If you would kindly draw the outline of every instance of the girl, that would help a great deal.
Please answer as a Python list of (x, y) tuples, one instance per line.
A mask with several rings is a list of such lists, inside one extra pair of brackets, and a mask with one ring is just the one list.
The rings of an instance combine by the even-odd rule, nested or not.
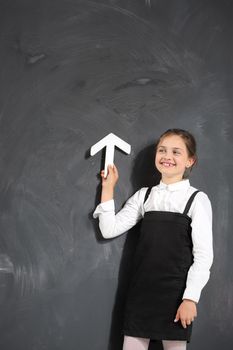
[(113, 195), (118, 178), (118, 172), (115, 165), (108, 167), (108, 176), (104, 178), (104, 171), (101, 172), (102, 182), (101, 202), (97, 207), (93, 215), (99, 218), (99, 226), (104, 238), (113, 238), (128, 230), (142, 218), (141, 233), (134, 257), (133, 273), (126, 303), (124, 322), (124, 339), (123, 350), (147, 350), (151, 339), (162, 340), (164, 350), (184, 350), (191, 337), (192, 323), (197, 315), (196, 305), (199, 300), (202, 289), (208, 281), (213, 258), (212, 239), (212, 211), (209, 199), (205, 193), (197, 190), (191, 186), (187, 177), (197, 160), (195, 138), (188, 132), (181, 129), (170, 129), (161, 135), (156, 145), (155, 166), (161, 174), (161, 180), (159, 185), (149, 188), (142, 188), (133, 195), (119, 212), (115, 214)]

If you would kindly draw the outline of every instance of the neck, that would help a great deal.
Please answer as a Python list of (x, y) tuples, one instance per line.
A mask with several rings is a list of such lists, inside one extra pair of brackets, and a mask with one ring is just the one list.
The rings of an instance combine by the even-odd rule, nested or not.
[(184, 179), (179, 177), (175, 178), (163, 177), (161, 179), (163, 183), (169, 185), (167, 184), (171, 184), (184, 180)]

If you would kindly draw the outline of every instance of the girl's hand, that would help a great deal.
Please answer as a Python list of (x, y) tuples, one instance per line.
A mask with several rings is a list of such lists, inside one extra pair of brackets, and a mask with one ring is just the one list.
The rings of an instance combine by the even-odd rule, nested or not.
[(174, 322), (176, 322), (180, 320), (183, 327), (185, 328), (193, 322), (195, 317), (197, 316), (197, 311), (196, 304), (194, 301), (186, 299), (184, 299), (182, 303), (180, 305), (177, 311), (176, 316)]
[(108, 171), (106, 179), (104, 176), (104, 170), (101, 171), (102, 185), (102, 187), (111, 188), (115, 189), (114, 188), (117, 182), (119, 177), (118, 172), (118, 171), (115, 165), (108, 165)]
[(101, 203), (109, 200), (113, 199), (114, 192), (114, 188), (119, 178), (118, 171), (115, 165), (109, 165), (108, 167), (108, 171), (106, 179), (104, 176), (104, 170), (101, 171), (102, 184)]

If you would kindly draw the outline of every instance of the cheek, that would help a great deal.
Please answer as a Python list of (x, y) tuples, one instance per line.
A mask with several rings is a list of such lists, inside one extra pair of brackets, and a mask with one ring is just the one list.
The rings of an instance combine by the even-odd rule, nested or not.
[(155, 164), (158, 164), (159, 166), (159, 162), (161, 157), (160, 158), (159, 154), (156, 153), (155, 158)]

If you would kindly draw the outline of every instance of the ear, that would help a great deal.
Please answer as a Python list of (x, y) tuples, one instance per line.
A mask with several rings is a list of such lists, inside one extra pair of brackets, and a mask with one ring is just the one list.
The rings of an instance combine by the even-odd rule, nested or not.
[(196, 159), (194, 158), (190, 158), (187, 160), (186, 167), (187, 168), (189, 168), (193, 166), (196, 161)]

